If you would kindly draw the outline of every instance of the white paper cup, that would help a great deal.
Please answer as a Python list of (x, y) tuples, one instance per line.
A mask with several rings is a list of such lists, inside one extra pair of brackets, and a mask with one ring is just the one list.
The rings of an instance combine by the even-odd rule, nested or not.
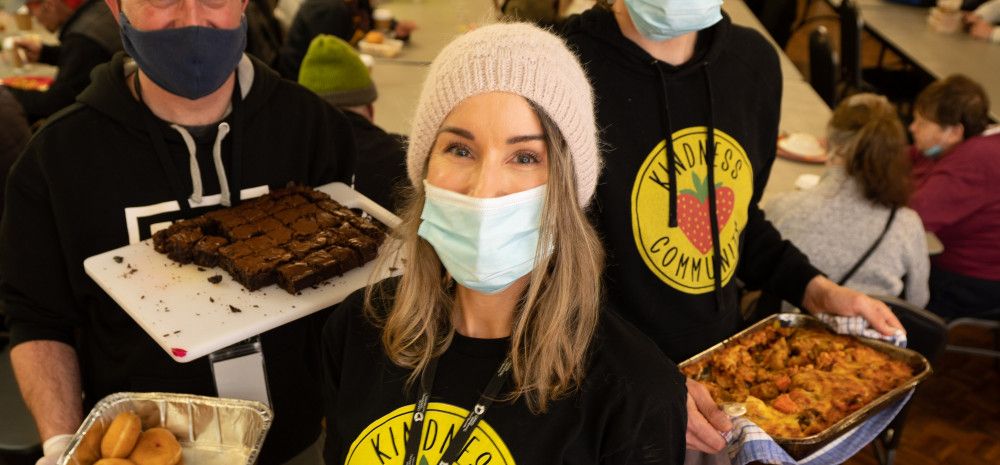
[(391, 10), (383, 8), (374, 9), (372, 16), (374, 23), (374, 28), (380, 31), (387, 32), (390, 28), (393, 17)]

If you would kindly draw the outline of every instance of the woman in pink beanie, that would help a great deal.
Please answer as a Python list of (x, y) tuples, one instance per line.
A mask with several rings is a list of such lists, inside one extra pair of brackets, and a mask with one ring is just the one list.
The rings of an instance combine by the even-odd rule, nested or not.
[(432, 65), (416, 109), (407, 160), (412, 193), (396, 232), (398, 249), (383, 251), (382, 257), (401, 255), (406, 269), (402, 277), (383, 281), (351, 296), (334, 312), (323, 331), (327, 425), (325, 459), (328, 464), (437, 464), (682, 463), (684, 454), (685, 406), (684, 378), (652, 343), (601, 303), (602, 247), (584, 211), (593, 194), (600, 168), (591, 89), (579, 62), (558, 37), (529, 24), (502, 24), (484, 27), (459, 37), (442, 51)]

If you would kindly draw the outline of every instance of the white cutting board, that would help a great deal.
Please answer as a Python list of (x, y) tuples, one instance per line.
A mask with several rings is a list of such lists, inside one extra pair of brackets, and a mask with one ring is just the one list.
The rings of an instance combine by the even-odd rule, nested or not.
[[(180, 265), (154, 250), (151, 239), (90, 257), (83, 262), (87, 274), (151, 336), (159, 346), (178, 362), (189, 362), (223, 348), (341, 302), (351, 293), (369, 284), (376, 260), (312, 288), (307, 288), (298, 295), (292, 295), (275, 285), (249, 292), (220, 268), (201, 268), (194, 264)], [(398, 217), (343, 183), (331, 183), (317, 188), (349, 208), (360, 208), (390, 228), (396, 227), (400, 221)], [(402, 267), (398, 263), (376, 280), (401, 273)], [(208, 278), (220, 274), (223, 280), (217, 284), (209, 283)], [(114, 257), (121, 257), (120, 264)]]

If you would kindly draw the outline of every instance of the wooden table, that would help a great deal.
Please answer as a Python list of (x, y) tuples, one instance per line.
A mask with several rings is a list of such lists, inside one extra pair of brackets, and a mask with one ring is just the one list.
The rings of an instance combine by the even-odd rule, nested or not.
[[(832, 113), (830, 109), (804, 78), (788, 57), (773, 40), (759, 21), (742, 0), (726, 0), (722, 8), (728, 13), (735, 24), (755, 29), (767, 38), (778, 54), (781, 65), (783, 82), (783, 95), (781, 105), (780, 133), (804, 132), (820, 137), (825, 136), (825, 129)], [(761, 199), (761, 206), (776, 194), (795, 190), (794, 184), (797, 178), (804, 174), (821, 175), (826, 167), (822, 164), (813, 164), (777, 158), (772, 168), (769, 180)]]
[[(990, 115), (993, 120), (1000, 121), (1000, 45), (974, 39), (966, 33), (945, 34), (936, 32), (927, 24), (928, 8), (909, 6), (881, 0), (862, 0), (857, 3), (865, 29), (898, 54), (937, 79), (956, 73), (961, 73), (980, 83), (985, 89), (991, 101)], [(831, 4), (840, 4), (837, 0)]]
[(410, 41), (396, 58), (376, 58), (372, 76), (380, 96), (375, 104), (375, 123), (387, 131), (407, 135), (423, 82), (426, 77), (430, 63), (442, 48), (467, 29), (470, 24), (485, 24), (495, 21), (492, 0), (395, 0), (382, 2), (380, 6), (391, 10), (397, 20), (413, 20), (419, 28), (413, 32)]

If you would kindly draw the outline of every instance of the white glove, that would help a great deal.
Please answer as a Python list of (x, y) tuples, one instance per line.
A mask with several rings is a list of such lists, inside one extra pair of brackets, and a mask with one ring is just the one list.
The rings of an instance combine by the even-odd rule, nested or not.
[(62, 434), (51, 437), (43, 443), (43, 456), (36, 463), (36, 465), (55, 465), (60, 457), (67, 448), (73, 436), (72, 434)]

